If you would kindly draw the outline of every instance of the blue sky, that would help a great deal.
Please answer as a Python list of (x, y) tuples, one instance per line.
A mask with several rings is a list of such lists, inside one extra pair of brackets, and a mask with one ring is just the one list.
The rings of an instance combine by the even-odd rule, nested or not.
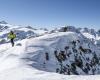
[(59, 26), (70, 25), (78, 27), (84, 27), (95, 28), (99, 29), (100, 25), (100, 0), (0, 0), (0, 20), (4, 20), (11, 24), (20, 25), (30, 25), (40, 27), (55, 27)]

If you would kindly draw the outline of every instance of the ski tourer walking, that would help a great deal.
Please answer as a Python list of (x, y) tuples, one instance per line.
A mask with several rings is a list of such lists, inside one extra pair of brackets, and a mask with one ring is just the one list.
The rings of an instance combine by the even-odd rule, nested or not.
[(10, 31), (9, 35), (8, 33), (8, 37), (10, 40), (13, 48), (14, 44), (14, 40), (16, 37), (16, 33), (15, 35), (13, 31)]

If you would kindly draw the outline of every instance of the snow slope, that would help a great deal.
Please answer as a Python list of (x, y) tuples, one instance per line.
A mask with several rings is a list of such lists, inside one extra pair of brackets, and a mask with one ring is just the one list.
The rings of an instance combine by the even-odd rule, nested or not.
[[(96, 31), (93, 29), (83, 28), (85, 29), (80, 28), (76, 28), (72, 26), (69, 26), (60, 28), (50, 31), (49, 31), (46, 29), (35, 29), (30, 26), (24, 27), (11, 25), (4, 21), (0, 22), (0, 80), (79, 80), (77, 79), (86, 80), (90, 79), (93, 80), (99, 80), (99, 78), (100, 76), (96, 74), (100, 74), (100, 60), (99, 62), (100, 56), (100, 31)], [(17, 37), (15, 41), (16, 41), (16, 45), (13, 47), (11, 47), (11, 43), (10, 45), (8, 38), (7, 40), (7, 35), (10, 30), (12, 30), (16, 33)], [(81, 76), (76, 76), (76, 75), (80, 75)], [(90, 76), (85, 76), (88, 75)]]
[[(85, 39), (81, 37), (81, 36), (76, 33), (72, 32), (60, 32), (56, 33), (50, 34), (35, 38), (36, 39), (30, 39), (28, 43), (27, 44), (28, 47), (25, 49), (26, 51), (25, 55), (22, 57), (28, 62), (34, 62), (35, 60), (35, 63), (27, 63), (33, 67), (37, 67), (36, 68), (44, 71), (44, 70), (52, 72), (56, 72), (57, 68), (59, 70), (58, 73), (69, 74), (99, 74), (100, 67), (99, 62), (99, 57), (100, 55), (99, 50), (95, 44), (94, 44), (89, 40), (85, 38)], [(46, 56), (50, 58), (48, 59), (46, 59)], [(46, 69), (43, 68), (45, 67)], [(61, 57), (62, 56), (64, 57)], [(41, 66), (43, 67), (40, 67)], [(76, 72), (73, 72), (74, 71)]]
[[(63, 72), (61, 74), (56, 73), (56, 70), (58, 67), (60, 71), (61, 67), (62, 64), (63, 68), (67, 63), (67, 66), (70, 65), (68, 66), (70, 67), (66, 67), (72, 69), (72, 67), (71, 63), (75, 62), (76, 55), (81, 58), (84, 64), (83, 65), (83, 69), (87, 69), (85, 65), (88, 61), (89, 65), (90, 63), (93, 60), (91, 59), (95, 60), (94, 55), (95, 54), (99, 56), (100, 56), (99, 51), (95, 45), (93, 44), (87, 39), (82, 38), (81, 36), (76, 33), (72, 32), (57, 32), (59, 33), (54, 33), (45, 35), (40, 37), (33, 38), (21, 40), (22, 41), (16, 41), (16, 46), (13, 47), (12, 48), (10, 43), (8, 43), (0, 45), (0, 80), (81, 80), (89, 80), (87, 79), (95, 80), (99, 80), (100, 76), (98, 75), (92, 76), (86, 76), (88, 74), (93, 74), (92, 70), (96, 69), (94, 72), (94, 74), (99, 74), (99, 62), (93, 65), (88, 72), (89, 73), (85, 73), (78, 65), (74, 65), (76, 66), (76, 69), (73, 69), (79, 74), (83, 74), (79, 76), (71, 75), (72, 76), (67, 75), (63, 75), (62, 76)], [(60, 51), (65, 51), (66, 49), (65, 50), (66, 45), (68, 47), (69, 45), (69, 49), (66, 54), (66, 52), (65, 53), (67, 58), (64, 60), (58, 61), (54, 54), (54, 52), (56, 49), (59, 53), (60, 55)], [(93, 51), (90, 53), (88, 52), (83, 52), (78, 49), (81, 46), (86, 49), (90, 49)], [(76, 47), (73, 43), (72, 45), (73, 40), (76, 41), (77, 46)], [(49, 59), (46, 59), (46, 57), (45, 53), (48, 53), (49, 57)], [(70, 51), (71, 53), (69, 56), (69, 58), (67, 55)], [(74, 72), (70, 71), (70, 74), (75, 74)], [(75, 49), (79, 52), (74, 52), (73, 49)], [(90, 60), (86, 60), (87, 56), (89, 59)], [(92, 53), (92, 52), (96, 51), (96, 53)], [(65, 74), (69, 74), (65, 72), (64, 72)], [(81, 76), (84, 74), (85, 76)], [(81, 54), (79, 53), (80, 51), (81, 53)], [(89, 47), (88, 45), (89, 42)], [(83, 41), (84, 39), (84, 43)], [(78, 41), (79, 40), (81, 41)]]

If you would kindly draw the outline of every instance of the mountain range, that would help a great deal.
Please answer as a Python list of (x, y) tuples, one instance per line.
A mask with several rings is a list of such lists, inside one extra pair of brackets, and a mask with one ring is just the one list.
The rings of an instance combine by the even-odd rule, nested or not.
[[(15, 26), (11, 25), (4, 21), (1, 21), (0, 24), (0, 80), (76, 80), (80, 79), (83, 80), (87, 79), (88, 76), (85, 75), (94, 75), (100, 74), (100, 30), (97, 31), (93, 29), (83, 28), (77, 28), (73, 26), (67, 26), (54, 29), (50, 30), (46, 29), (47, 28), (36, 29), (30, 26), (25, 26), (27, 27), (21, 26)], [(13, 47), (11, 46), (10, 41), (7, 37), (8, 34), (11, 30), (15, 32), (16, 36), (17, 36), (15, 40), (15, 46)], [(94, 77), (92, 76), (88, 78), (91, 79)], [(95, 80), (100, 79), (95, 76), (96, 77)], [(72, 75), (73, 76), (68, 76), (68, 75)], [(75, 76), (77, 75), (79, 75), (81, 76)], [(80, 75), (84, 75), (85, 76), (82, 76)]]

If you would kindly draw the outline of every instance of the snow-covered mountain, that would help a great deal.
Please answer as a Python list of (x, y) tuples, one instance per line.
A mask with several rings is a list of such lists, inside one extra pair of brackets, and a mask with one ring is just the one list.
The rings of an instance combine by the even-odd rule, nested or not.
[(22, 40), (27, 38), (36, 37), (43, 35), (46, 33), (48, 33), (48, 30), (44, 29), (35, 29), (30, 26), (23, 27), (21, 26), (16, 26), (8, 24), (5, 22), (6, 23), (5, 25), (3, 20), (3, 24), (1, 21), (0, 24), (0, 44), (6, 43), (9, 42), (8, 37), (7, 39), (8, 34), (11, 30), (14, 31), (17, 36), (16, 40), (14, 41)]
[[(64, 27), (55, 29), (50, 31), (46, 29), (34, 29), (33, 27), (27, 26), (28, 27), (15, 26), (7, 24), (0, 24), (5, 29), (1, 29), (0, 34), (0, 38), (5, 40), (4, 45), (2, 41), (0, 45), (0, 80), (79, 80), (77, 79), (85, 80), (83, 79), (99, 80), (99, 77), (97, 76), (85, 76), (88, 75), (93, 75), (100, 74), (100, 49), (98, 44), (97, 46), (97, 41), (99, 41), (100, 31), (96, 31), (92, 29), (84, 28), (85, 29), (80, 28), (76, 28), (72, 26)], [(9, 42), (9, 38), (7, 41), (7, 35), (10, 30), (12, 30), (16, 33), (17, 37), (15, 41), (15, 45), (13, 48)], [(84, 76), (74, 76), (76, 75), (86, 75)], [(68, 76), (68, 75), (72, 75), (73, 76)], [(7, 26), (7, 28), (4, 27)]]
[[(23, 57), (24, 61), (25, 59), (27, 63), (25, 64), (29, 64), (31, 66), (44, 71), (55, 72), (57, 72), (63, 74), (95, 74), (100, 74), (100, 67), (99, 63), (100, 55), (99, 50), (97, 46), (87, 39), (82, 38), (81, 36), (76, 33), (70, 32), (61, 32), (59, 33), (54, 33), (50, 34), (40, 37), (34, 39), (30, 39), (30, 41), (26, 43), (28, 47), (25, 49), (27, 50), (24, 56)], [(31, 62), (33, 63), (28, 63)]]
[(73, 26), (67, 26), (65, 27), (57, 28), (51, 31), (51, 33), (62, 32), (67, 32), (68, 31), (75, 32), (81, 35), (86, 38), (87, 38), (93, 42), (95, 43), (93, 44), (96, 44), (99, 48), (100, 46), (100, 30), (97, 31), (93, 29), (85, 28), (76, 28)]

